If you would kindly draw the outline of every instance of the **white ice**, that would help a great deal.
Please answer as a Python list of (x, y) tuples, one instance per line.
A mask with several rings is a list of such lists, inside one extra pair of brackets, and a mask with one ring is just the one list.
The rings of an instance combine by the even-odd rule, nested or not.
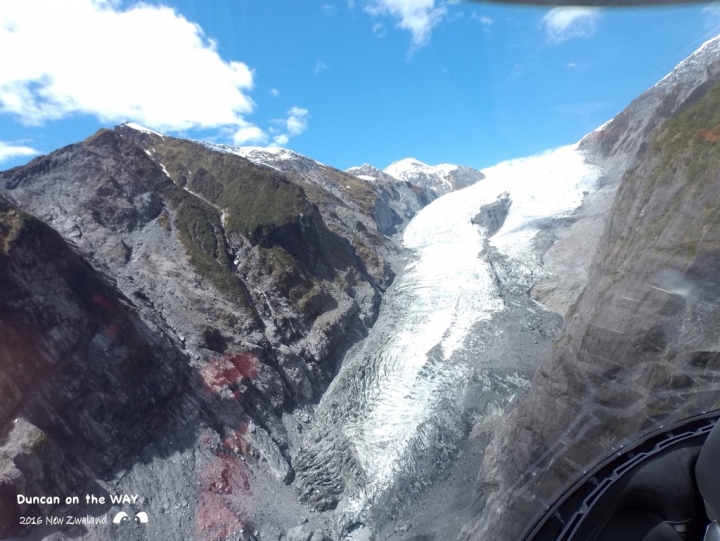
[[(389, 486), (404, 462), (403, 457), (412, 445), (416, 451), (423, 446), (423, 428), (437, 410), (438, 402), (452, 396), (467, 376), (467, 367), (452, 356), (462, 345), (473, 325), (505, 307), (488, 262), (481, 255), (486, 232), (470, 222), (482, 206), (495, 201), (506, 192), (512, 201), (505, 224), (489, 241), (523, 269), (538, 265), (532, 241), (538, 230), (536, 221), (569, 214), (581, 204), (584, 193), (596, 190), (600, 170), (587, 164), (577, 146), (568, 146), (533, 157), (504, 162), (484, 170), (486, 178), (470, 187), (443, 196), (419, 212), (405, 230), (402, 243), (416, 254), (394, 285), (395, 302), (387, 306), (403, 308), (394, 313), (382, 312), (383, 327), (393, 323), (395, 328), (379, 351), (365, 352), (366, 359), (376, 367), (364, 383), (364, 403), (358, 405), (356, 418), (345, 429), (368, 479), (365, 493), (351, 498), (349, 510), (358, 510)], [(427, 353), (438, 344), (441, 350), (433, 357)]]

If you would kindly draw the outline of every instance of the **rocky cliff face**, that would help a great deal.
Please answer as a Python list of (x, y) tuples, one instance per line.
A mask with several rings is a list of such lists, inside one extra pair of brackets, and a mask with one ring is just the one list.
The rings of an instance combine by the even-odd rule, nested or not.
[[(158, 515), (153, 539), (202, 537), (223, 538), (222, 532), (252, 532), (248, 525), (278, 528), (279, 535), (306, 513), (290, 493), (276, 490), (293, 479), (292, 457), (296, 442), (312, 414), (312, 405), (327, 386), (344, 351), (367, 332), (377, 316), (381, 294), (394, 278), (390, 263), (398, 248), (380, 232), (387, 224), (377, 211), (388, 192), (330, 168), (303, 172), (301, 160), (286, 172), (251, 162), (227, 149), (173, 138), (127, 124), (0, 174), (1, 193), (31, 215), (4, 203), (6, 256), (0, 267), (8, 276), (2, 316), (2, 411), (4, 471), (0, 492), (6, 500), (22, 489), (36, 493), (79, 491), (88, 483), (104, 483), (104, 488), (145, 493), (146, 508)], [(71, 383), (66, 391), (51, 388), (50, 376)], [(13, 213), (34, 226), (30, 229), (13, 226)], [(417, 206), (425, 203), (422, 191), (409, 191)], [(12, 265), (21, 265), (38, 275), (30, 280)], [(83, 271), (62, 271), (66, 258)], [(33, 374), (45, 372), (37, 391)], [(120, 539), (141, 533), (116, 532)], [(217, 492), (215, 478), (226, 488)], [(78, 375), (88, 366), (92, 375)], [(322, 520), (305, 528), (320, 528)], [(128, 442), (118, 432), (126, 429)]]
[(695, 52), (679, 64), (664, 78), (637, 98), (624, 110), (608, 123), (585, 138), (583, 148), (590, 151), (599, 160), (617, 164), (622, 171), (629, 165), (628, 160), (633, 160), (637, 152), (645, 148), (657, 128), (681, 108), (689, 106), (700, 95), (705, 91), (704, 87), (720, 72), (720, 39), (715, 38), (705, 43)]
[[(464, 529), (467, 539), (518, 539), (522, 531), (569, 482), (618, 446), (666, 423), (719, 407), (718, 350), (718, 240), (720, 233), (716, 203), (720, 186), (720, 153), (716, 131), (720, 121), (720, 84), (717, 77), (717, 41), (713, 41), (680, 65), (678, 70), (636, 101), (604, 130), (609, 136), (585, 140), (604, 158), (617, 159), (618, 154), (638, 150), (622, 180), (591, 267), (588, 285), (567, 314), (563, 330), (536, 373), (530, 391), (517, 410), (503, 421), (487, 451), (477, 490), (479, 515)], [(642, 110), (647, 114), (642, 120), (635, 116)]]
[(717, 38), (707, 42), (675, 68), (662, 80), (642, 94), (612, 120), (587, 135), (579, 145), (591, 162), (603, 168), (604, 173), (598, 190), (586, 197), (581, 207), (564, 224), (538, 236), (538, 242), (547, 244), (543, 262), (550, 275), (533, 287), (532, 297), (563, 316), (587, 284), (591, 265), (612, 203), (624, 173), (630, 166), (639, 151), (646, 148), (657, 129), (669, 118), (693, 102), (708, 82), (720, 72), (720, 42)]
[(107, 486), (103, 483), (132, 465), (142, 450), (163, 439), (180, 427), (191, 435), (195, 429), (199, 412), (188, 399), (199, 382), (186, 354), (179, 349), (158, 323), (87, 263), (52, 228), (0, 198), (0, 398), (0, 535), (4, 537), (27, 529), (19, 524), (19, 516), (46, 515), (53, 507), (18, 505), (16, 495), (38, 496), (107, 495)]
[[(54, 539), (327, 539), (326, 531), (367, 537), (371, 530), (388, 539), (514, 539), (578, 472), (637, 434), (702, 409), (718, 407), (718, 320), (720, 229), (715, 202), (720, 192), (720, 42), (713, 39), (614, 120), (586, 137), (580, 146), (479, 172), (446, 164), (433, 168), (408, 159), (382, 172), (368, 166), (342, 172), (286, 150), (230, 147), (177, 139), (131, 125), (119, 126), (0, 175), (0, 535), (16, 535), (20, 513), (48, 514), (53, 508), (13, 506), (15, 494), (140, 494), (137, 506), (155, 519), (147, 529), (42, 528), (32, 535)], [(468, 191), (450, 194), (419, 213), (435, 196), (467, 185)], [(122, 507), (104, 506), (78, 512), (102, 515)], [(519, 408), (504, 416), (529, 389)]]

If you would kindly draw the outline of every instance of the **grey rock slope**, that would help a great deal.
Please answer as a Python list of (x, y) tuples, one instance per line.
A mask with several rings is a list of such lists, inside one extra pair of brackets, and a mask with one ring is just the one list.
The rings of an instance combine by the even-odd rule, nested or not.
[[(102, 472), (92, 463), (72, 481), (51, 481), (69, 449), (28, 451), (35, 436), (11, 438), (1, 452), (19, 468), (18, 452), (36, 465), (46, 459), (46, 472), (29, 474), (46, 478), (46, 486), (37, 480), (0, 482), (5, 499), (20, 486), (68, 490), (85, 482), (101, 482), (106, 489), (144, 494), (146, 508), (159, 518), (153, 539), (186, 539), (223, 533), (267, 536), (280, 535), (308, 513), (285, 484), (293, 482), (293, 455), (299, 437), (312, 417), (313, 405), (333, 376), (337, 359), (374, 324), (382, 293), (395, 276), (389, 263), (398, 250), (381, 232), (383, 222), (374, 211), (386, 193), (342, 172), (302, 174), (258, 165), (224, 149), (173, 138), (131, 126), (121, 126), (112, 131), (103, 130), (86, 140), (0, 174), (0, 187), (7, 198), (57, 230), (72, 248), (65, 249), (93, 272), (105, 275), (114, 292), (107, 302), (98, 297), (99, 309), (112, 311), (118, 297), (133, 308), (144, 338), (127, 351), (113, 339), (114, 328), (89, 334), (90, 353), (108, 350), (108, 360), (97, 359), (120, 403), (134, 403), (126, 412), (111, 410), (100, 394), (86, 407), (68, 407), (89, 385), (61, 400), (68, 416), (77, 416), (80, 428), (49, 414), (38, 430), (81, 442), (93, 436), (104, 461)], [(43, 410), (43, 401), (23, 392), (25, 374), (17, 368), (22, 350), (5, 348), (3, 360), (3, 432), (12, 433), (19, 406)], [(112, 367), (124, 357), (150, 371), (146, 387), (128, 379), (113, 381)], [(54, 347), (64, 339), (50, 323), (36, 332), (36, 342), (63, 359), (70, 346)], [(58, 306), (47, 317), (63, 308), (63, 301), (37, 281), (26, 285), (26, 294)], [(147, 350), (161, 346), (168, 351), (156, 368), (167, 381), (152, 382), (153, 363), (143, 363)], [(134, 446), (115, 452), (108, 450), (120, 429), (128, 430)], [(164, 395), (177, 396), (177, 423), (164, 418)], [(67, 320), (68, 333), (96, 317), (80, 309), (75, 322)], [(160, 425), (172, 434), (156, 442), (142, 427)], [(87, 416), (106, 419), (85, 436), (83, 420)], [(109, 530), (91, 530), (65, 533), (103, 539)], [(312, 519), (306, 529), (322, 537), (323, 519)], [(115, 532), (119, 538), (138, 538), (142, 532)], [(29, 262), (41, 272), (54, 273), (41, 261)], [(2, 343), (19, 330), (4, 328)], [(412, 191), (417, 205), (425, 204), (421, 192)], [(21, 414), (19, 424), (40, 422)], [(178, 387), (185, 378), (195, 382), (186, 388)], [(195, 422), (202, 408), (212, 412)], [(74, 366), (62, 378), (72, 378)], [(153, 410), (142, 409), (149, 400)]]
[[(188, 354), (176, 345), (156, 313), (144, 303), (124, 296), (114, 284), (90, 265), (50, 227), (0, 197), (0, 337), (0, 427), (0, 536), (27, 534), (26, 539), (158, 540), (235, 538), (251, 541), (279, 536), (305, 513), (290, 492), (282, 490), (275, 476), (288, 469), (279, 453), (272, 454), (272, 441), (250, 415), (255, 415), (244, 398), (261, 367), (247, 356), (233, 356), (225, 367), (214, 363), (195, 369)], [(78, 516), (106, 522), (93, 525), (43, 525), (28, 532), (19, 517), (36, 518)], [(17, 505), (16, 496), (78, 496), (80, 505)], [(115, 526), (108, 522), (121, 509), (133, 515), (142, 510), (151, 518), (146, 526), (132, 523)], [(110, 495), (134, 494), (139, 498), (131, 505), (112, 505)], [(315, 521), (304, 526), (316, 539), (323, 540), (322, 526)], [(106, 498), (104, 504), (87, 505), (83, 498), (87, 495)]]
[(465, 526), (464, 539), (515, 539), (568, 483), (616, 447), (666, 423), (720, 406), (720, 387), (718, 383), (718, 233), (718, 191), (720, 187), (720, 154), (716, 132), (720, 99), (716, 39), (681, 64), (676, 71), (637, 100), (604, 130), (613, 137), (587, 140), (604, 159), (626, 159), (625, 153), (637, 151), (624, 175), (592, 263), (588, 284), (577, 302), (570, 309), (562, 332), (535, 374), (530, 391), (518, 408), (496, 429), (477, 484), (476, 517)]
[(676, 66), (668, 75), (651, 88), (644, 92), (610, 122), (585, 138), (582, 146), (591, 151), (598, 159), (618, 163), (620, 169), (624, 170), (634, 158), (638, 151), (645, 148), (656, 129), (682, 107), (686, 107), (704, 92), (704, 86), (720, 72), (720, 64), (718, 60), (720, 53), (720, 36), (706, 42), (695, 52)]
[[(0, 198), (0, 379), (0, 536), (5, 537), (28, 529), (19, 523), (20, 516), (46, 516), (53, 506), (17, 505), (16, 495), (64, 497), (89, 493), (107, 496), (109, 487), (104, 483), (137, 461), (142, 450), (165, 440), (177, 429), (192, 435), (197, 428), (203, 405), (190, 399), (200, 379), (192, 369), (188, 358), (150, 317), (142, 317), (139, 308), (71, 249), (54, 230)], [(92, 509), (91, 515), (100, 515), (107, 507)]]
[(539, 242), (549, 244), (542, 262), (550, 275), (533, 287), (533, 298), (563, 316), (585, 286), (608, 213), (623, 175), (638, 153), (648, 145), (654, 133), (663, 122), (693, 102), (709, 81), (720, 72), (720, 40), (716, 38), (709, 41), (677, 66), (666, 77), (642, 94), (612, 120), (586, 136), (580, 145), (592, 162), (602, 167), (605, 172), (598, 190), (587, 196), (583, 204), (571, 219), (538, 237)]

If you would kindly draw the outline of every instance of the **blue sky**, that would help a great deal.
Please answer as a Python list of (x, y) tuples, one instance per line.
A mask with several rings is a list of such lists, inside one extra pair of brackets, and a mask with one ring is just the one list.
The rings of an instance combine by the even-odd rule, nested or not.
[(720, 32), (720, 6), (713, 4), (644, 9), (538, 8), (437, 0), (178, 0), (139, 2), (114, 0), (3, 0), (0, 5), (0, 168), (5, 169), (86, 137), (99, 129), (130, 120), (169, 134), (232, 144), (281, 145), (341, 169), (367, 162), (382, 168), (409, 155), (430, 164), (449, 162), (480, 168), (574, 142), (618, 112), (707, 39)]

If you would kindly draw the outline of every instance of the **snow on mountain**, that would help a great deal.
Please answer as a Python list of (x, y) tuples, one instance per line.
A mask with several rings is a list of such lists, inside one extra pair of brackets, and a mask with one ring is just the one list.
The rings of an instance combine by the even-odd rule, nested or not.
[(705, 42), (694, 52), (688, 57), (683, 60), (669, 73), (654, 86), (657, 87), (670, 87), (681, 81), (686, 85), (694, 78), (698, 77), (708, 64), (716, 61), (720, 55), (720, 36), (717, 36)]
[(288, 149), (277, 147), (244, 146), (240, 147), (214, 143), (199, 142), (207, 147), (220, 152), (224, 152), (237, 155), (247, 159), (255, 164), (268, 166), (274, 169), (283, 169), (280, 165), (289, 162), (311, 164), (323, 166), (324, 164)]
[(127, 127), (143, 133), (146, 133), (160, 136), (161, 138), (165, 135), (158, 132), (145, 127), (135, 123), (129, 122), (122, 124)]
[(346, 172), (364, 180), (371, 182), (375, 182), (379, 180), (393, 182), (397, 182), (398, 179), (376, 168), (369, 164), (366, 163), (361, 166), (352, 167), (346, 170)]
[(431, 166), (412, 158), (407, 158), (396, 162), (387, 167), (383, 172), (399, 180), (407, 181), (415, 185), (422, 186), (432, 189), (440, 195), (469, 186), (484, 178), (483, 173), (473, 168), (444, 163), (435, 166)]
[(419, 175), (428, 175), (437, 176), (441, 183), (449, 185), (449, 180), (446, 178), (449, 173), (457, 168), (457, 166), (445, 163), (434, 166), (430, 166), (414, 158), (410, 157), (395, 162), (386, 168), (385, 172), (399, 179), (407, 180)]

